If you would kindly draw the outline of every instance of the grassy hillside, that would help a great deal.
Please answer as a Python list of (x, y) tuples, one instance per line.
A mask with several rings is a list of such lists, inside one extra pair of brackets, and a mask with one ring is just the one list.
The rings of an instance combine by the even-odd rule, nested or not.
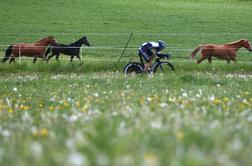
[[(144, 41), (161, 39), (167, 41), (169, 46), (168, 51), (173, 53), (177, 57), (184, 57), (188, 55), (194, 47), (202, 43), (225, 43), (237, 40), (241, 38), (252, 39), (251, 22), (251, 12), (250, 8), (252, 1), (206, 1), (202, 2), (196, 1), (173, 1), (161, 0), (153, 2), (151, 1), (112, 0), (108, 1), (98, 0), (94, 1), (90, 0), (58, 1), (54, 0), (36, 1), (29, 0), (25, 1), (11, 0), (13, 1), (0, 1), (1, 9), (0, 14), (1, 23), (0, 28), (0, 44), (5, 45), (20, 42), (33, 42), (47, 35), (54, 35), (60, 42), (69, 43), (79, 38), (84, 34), (88, 36), (93, 46), (125, 47), (124, 46), (131, 32), (135, 33), (129, 46), (133, 48), (126, 51), (126, 55), (134, 56), (138, 46)], [(104, 56), (108, 58), (112, 56), (118, 57), (122, 50), (110, 49), (92, 49), (86, 51), (86, 56)], [(241, 58), (247, 60), (248, 53), (241, 53)], [(6, 49), (6, 46), (1, 47)]]

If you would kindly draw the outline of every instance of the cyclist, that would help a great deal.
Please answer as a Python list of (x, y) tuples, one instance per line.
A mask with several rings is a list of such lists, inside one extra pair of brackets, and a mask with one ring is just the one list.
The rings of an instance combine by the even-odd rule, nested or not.
[(149, 70), (151, 65), (152, 65), (154, 57), (159, 55), (162, 50), (166, 48), (166, 43), (164, 41), (160, 40), (157, 42), (146, 42), (141, 45), (139, 49), (139, 54), (141, 62), (143, 62), (143, 57), (146, 62), (144, 65), (144, 71), (148, 71)]

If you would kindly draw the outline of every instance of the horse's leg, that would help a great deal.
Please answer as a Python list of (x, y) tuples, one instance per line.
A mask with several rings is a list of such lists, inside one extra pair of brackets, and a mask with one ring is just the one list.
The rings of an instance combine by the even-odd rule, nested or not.
[(37, 60), (37, 57), (34, 57), (33, 62), (33, 64), (35, 64)]
[(234, 57), (229, 58), (235, 63), (236, 63), (236, 58)]
[(232, 55), (231, 53), (230, 60), (232, 60), (235, 64), (236, 62), (236, 54), (234, 52)]
[(50, 59), (54, 56), (56, 55), (52, 53), (49, 57), (48, 55), (47, 61), (48, 63)]
[(228, 58), (226, 59), (228, 64), (230, 64), (230, 58)]
[(71, 55), (70, 62), (72, 62), (74, 57), (75, 56)]
[(81, 57), (78, 55), (77, 54), (77, 58), (81, 61)]
[(9, 64), (13, 62), (15, 62), (15, 57), (11, 57), (10, 61), (9, 59)]
[(212, 56), (208, 57), (208, 62), (211, 63), (212, 61), (212, 57), (210, 57)]
[(58, 63), (59, 61), (59, 59), (60, 53), (58, 54), (56, 54), (56, 59)]

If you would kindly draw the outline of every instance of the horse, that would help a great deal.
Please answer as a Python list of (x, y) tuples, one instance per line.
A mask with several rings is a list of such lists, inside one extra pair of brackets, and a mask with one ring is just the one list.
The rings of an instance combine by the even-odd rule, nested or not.
[(73, 60), (74, 56), (75, 56), (80, 60), (81, 60), (80, 55), (80, 47), (84, 44), (89, 47), (90, 47), (90, 43), (85, 35), (78, 40), (74, 42), (67, 45), (59, 43), (55, 45), (51, 45), (49, 49), (46, 52), (45, 56), (47, 57), (47, 55), (51, 52), (52, 52), (50, 56), (48, 56), (47, 61), (48, 62), (52, 57), (56, 55), (56, 60), (58, 61), (60, 54), (61, 53), (71, 56), (70, 61), (71, 63)]
[(231, 59), (234, 62), (236, 62), (237, 51), (242, 47), (246, 48), (248, 51), (252, 52), (252, 47), (248, 39), (241, 39), (239, 40), (234, 42), (223, 44), (225, 45), (208, 44), (200, 45), (196, 48), (195, 48), (191, 54), (191, 58), (194, 59), (197, 53), (201, 50), (201, 57), (198, 61), (197, 59), (197, 64), (198, 64), (204, 60), (207, 59), (210, 64), (212, 60), (212, 57), (215, 57), (221, 59), (225, 59), (229, 65)]
[(10, 45), (6, 50), (5, 56), (2, 60), (2, 62), (7, 62), (5, 61), (9, 60), (9, 63), (14, 62), (15, 62), (15, 58), (23, 56), (32, 57), (34, 57), (33, 62), (34, 63), (36, 63), (37, 58), (44, 58), (46, 61), (45, 51), (48, 46), (53, 44), (57, 44), (58, 43), (54, 38), (53, 36), (49, 36), (47, 37), (42, 39), (32, 44), (23, 43), (15, 44)]

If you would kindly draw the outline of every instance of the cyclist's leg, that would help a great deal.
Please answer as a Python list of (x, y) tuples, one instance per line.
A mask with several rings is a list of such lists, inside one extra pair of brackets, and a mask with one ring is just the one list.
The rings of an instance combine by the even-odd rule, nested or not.
[(146, 71), (150, 70), (150, 66), (151, 68), (153, 58), (150, 53), (142, 52), (140, 52), (141, 57), (143, 57), (146, 63), (144, 65), (144, 71)]

